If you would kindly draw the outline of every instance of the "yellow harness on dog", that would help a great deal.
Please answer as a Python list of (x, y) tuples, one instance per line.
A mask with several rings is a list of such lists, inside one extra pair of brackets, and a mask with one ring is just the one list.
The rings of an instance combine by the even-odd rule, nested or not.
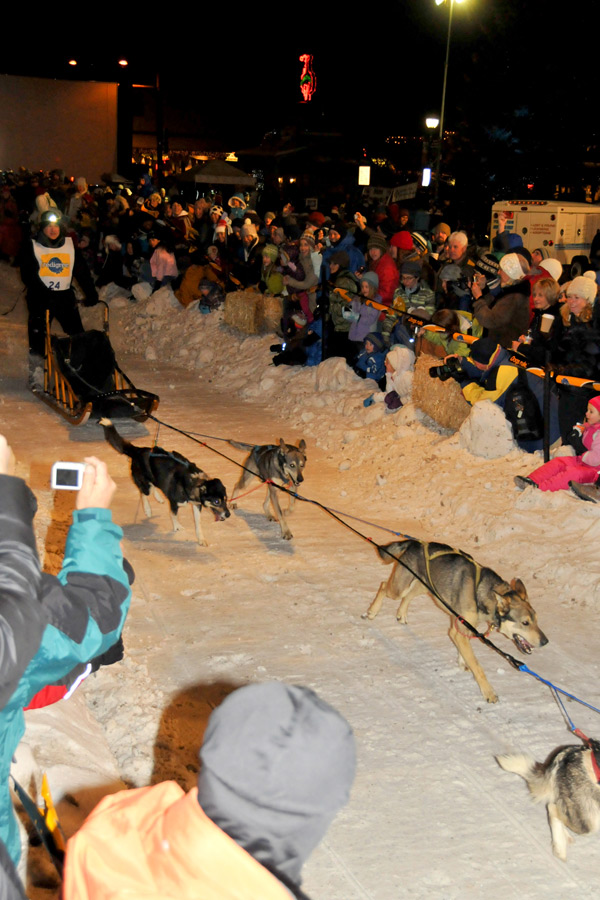
[[(480, 582), (483, 567), (468, 554), (463, 551), (448, 547), (437, 551), (433, 553), (429, 552), (430, 542), (419, 542), (422, 544), (428, 581), (437, 596), (437, 591), (432, 577), (430, 565), (433, 560), (440, 558), (444, 556), (455, 555), (461, 556), (473, 565), (475, 569), (474, 587), (476, 592)], [(452, 621), (452, 625), (460, 634), (471, 639), (475, 639), (476, 635), (470, 634), (465, 634), (459, 630), (458, 623), (461, 617), (455, 616)], [(483, 635), (485, 638), (496, 626), (492, 623), (488, 623), (488, 629)]]

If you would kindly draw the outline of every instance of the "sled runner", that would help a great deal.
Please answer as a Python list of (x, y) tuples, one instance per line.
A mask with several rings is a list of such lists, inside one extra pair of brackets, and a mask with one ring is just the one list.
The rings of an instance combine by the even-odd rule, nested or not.
[(35, 395), (74, 425), (84, 425), (90, 417), (129, 418), (142, 422), (158, 407), (159, 398), (156, 394), (138, 389), (117, 364), (108, 333), (108, 308), (105, 303), (104, 330), (90, 330), (73, 336), (59, 337), (50, 333), (49, 316), (47, 312), (43, 387), (32, 388)]

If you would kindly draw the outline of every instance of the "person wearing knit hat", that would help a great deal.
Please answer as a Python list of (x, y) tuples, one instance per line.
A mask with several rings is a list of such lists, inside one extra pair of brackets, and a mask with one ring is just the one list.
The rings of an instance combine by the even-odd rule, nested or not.
[(514, 480), (517, 487), (522, 490), (530, 485), (544, 491), (552, 491), (565, 490), (575, 484), (595, 484), (600, 466), (600, 395), (596, 395), (588, 401), (584, 422), (577, 424), (569, 436), (568, 442), (574, 446), (578, 456), (558, 456), (536, 469), (527, 476), (516, 476)]
[[(246, 219), (241, 226), (241, 245), (236, 252), (237, 258), (233, 266), (231, 274), (233, 279), (241, 284), (243, 289), (253, 286), (258, 285), (261, 279), (261, 271), (263, 262), (262, 255), (262, 247), (259, 241), (256, 227), (250, 219)], [(232, 222), (233, 227), (242, 220), (237, 219)]]
[[(597, 292), (597, 286), (595, 281), (584, 276), (576, 276), (567, 287), (566, 292), (567, 301), (571, 298), (575, 298), (583, 302), (587, 305), (591, 307), (595, 300)], [(584, 308), (581, 304), (577, 304), (579, 310), (575, 312), (576, 316)]]
[(544, 246), (540, 246), (542, 247), (537, 248), (532, 251), (532, 261), (535, 266), (539, 266), (542, 260), (551, 258), (551, 254), (548, 248)]
[(432, 228), (431, 235), (432, 251), (437, 257), (444, 248), (447, 241), (451, 233), (451, 228), (446, 223), (442, 222)]
[(419, 250), (421, 254), (425, 255), (430, 252), (431, 248), (427, 239), (425, 236), (418, 232), (412, 232), (412, 237), (415, 248)]
[(563, 274), (563, 267), (559, 260), (552, 257), (551, 258), (543, 259), (537, 264), (539, 268), (544, 270), (551, 277), (558, 282)]
[(474, 270), (478, 273), (484, 276), (486, 283), (489, 284), (495, 281), (499, 278), (498, 269), (499, 271), (499, 264), (495, 256), (491, 253), (487, 252), (482, 252), (475, 263)]
[(94, 897), (176, 897), (182, 900), (203, 897), (280, 899), (307, 898), (301, 888), (303, 865), (322, 840), (338, 811), (347, 804), (356, 772), (356, 748), (352, 728), (340, 713), (307, 687), (270, 682), (246, 685), (233, 691), (211, 712), (200, 751), (200, 768), (196, 788), (186, 793), (173, 781), (112, 794), (104, 799), (68, 844), (65, 867), (65, 900), (90, 900)]
[(326, 221), (323, 213), (317, 210), (315, 210), (308, 215), (308, 221), (314, 226), (318, 228), (322, 227)]
[[(422, 318), (429, 319), (435, 311), (436, 305), (435, 294), (422, 277), (422, 263), (417, 260), (408, 260), (401, 264), (400, 282), (394, 293), (392, 306), (396, 310), (403, 312), (413, 312)], [(395, 328), (398, 316), (388, 316), (384, 322), (382, 331), (388, 333)]]
[(392, 238), (390, 242), (390, 247), (405, 251), (414, 251), (414, 246), (412, 234), (409, 231), (403, 230), (396, 233)]
[(338, 243), (346, 237), (347, 233), (347, 226), (340, 220), (336, 220), (330, 227), (329, 234), (330, 240), (332, 244)]
[(369, 236), (367, 244), (367, 251), (374, 247), (381, 250), (382, 254), (388, 252), (388, 245), (384, 237), (378, 233), (374, 233)]
[(369, 271), (377, 273), (379, 281), (379, 293), (383, 304), (391, 306), (395, 291), (399, 282), (399, 274), (397, 266), (388, 252), (388, 245), (382, 235), (373, 232), (369, 237), (367, 244), (367, 259)]
[(381, 334), (377, 332), (371, 331), (365, 336), (363, 348), (357, 357), (354, 367), (355, 371), (360, 377), (375, 380), (382, 391), (385, 386), (385, 377), (386, 373), (385, 368), (385, 342)]
[(323, 263), (325, 267), (326, 278), (329, 278), (329, 261), (332, 254), (339, 250), (347, 251), (349, 258), (349, 268), (351, 272), (356, 273), (365, 267), (365, 256), (355, 244), (354, 235), (350, 233), (342, 221), (338, 219), (331, 226), (328, 234), (329, 246), (323, 251)]
[(506, 348), (511, 348), (513, 343), (527, 332), (530, 319), (530, 286), (527, 278), (529, 267), (525, 259), (516, 253), (509, 253), (502, 257), (499, 266), (501, 289), (496, 297), (486, 285), (484, 289), (477, 278), (473, 280), (471, 292), (474, 299), (473, 314), (482, 327), (487, 329), (489, 337)]

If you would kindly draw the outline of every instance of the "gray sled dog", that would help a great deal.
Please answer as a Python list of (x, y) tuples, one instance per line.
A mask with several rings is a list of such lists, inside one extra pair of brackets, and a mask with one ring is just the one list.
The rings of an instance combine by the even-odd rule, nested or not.
[[(296, 446), (286, 443), (281, 439), (277, 445), (253, 445), (230, 440), (230, 444), (238, 450), (250, 451), (243, 464), (245, 467), (231, 494), (231, 503), (256, 478), (265, 481), (271, 481), (282, 486), (291, 482), (295, 488), (304, 481), (303, 472), (306, 463), (305, 442), (302, 438)], [(271, 484), (267, 484), (268, 491), (263, 507), (265, 514), (269, 520), (279, 522), (283, 540), (290, 540), (293, 536), (288, 526), (279, 502), (279, 491)], [(291, 495), (286, 514), (292, 513), (295, 500)], [(269, 504), (273, 509), (275, 516), (270, 513)]]
[(210, 508), (216, 521), (222, 521), (230, 516), (225, 488), (220, 479), (211, 478), (192, 462), (176, 451), (167, 451), (160, 447), (138, 447), (125, 440), (117, 431), (109, 418), (101, 418), (99, 424), (103, 426), (105, 439), (118, 452), (131, 458), (131, 476), (140, 493), (145, 515), (150, 518), (152, 513), (148, 498), (152, 487), (156, 501), (163, 503), (163, 494), (169, 504), (173, 531), (184, 530), (177, 517), (179, 507), (191, 503), (197, 541), (202, 546), (207, 546), (202, 529), (200, 515), (203, 507)]
[(568, 845), (572, 840), (566, 828), (577, 834), (595, 833), (600, 827), (600, 742), (592, 740), (589, 746), (568, 746), (556, 749), (544, 763), (537, 763), (529, 754), (496, 756), (497, 763), (507, 771), (520, 775), (526, 782), (535, 802), (546, 804), (552, 839), (552, 851), (559, 859), (566, 861)]
[[(388, 580), (382, 582), (376, 596), (363, 618), (373, 619), (380, 610), (384, 597), (401, 601), (397, 611), (397, 620), (406, 625), (408, 607), (412, 598), (429, 592), (436, 599), (432, 589), (461, 617), (475, 628), (486, 624), (513, 641), (521, 652), (530, 653), (533, 648), (543, 646), (549, 642), (537, 624), (536, 613), (528, 601), (525, 587), (519, 579), (514, 579), (509, 585), (492, 570), (477, 563), (467, 554), (440, 543), (430, 543), (409, 539), (402, 542), (394, 542), (378, 550), (380, 556), (387, 564), (393, 561), (389, 554), (401, 559), (405, 565), (396, 562)], [(460, 666), (471, 671), (486, 701), (493, 704), (498, 699), (472, 649), (472, 643), (464, 627), (453, 618), (448, 634), (458, 651)]]

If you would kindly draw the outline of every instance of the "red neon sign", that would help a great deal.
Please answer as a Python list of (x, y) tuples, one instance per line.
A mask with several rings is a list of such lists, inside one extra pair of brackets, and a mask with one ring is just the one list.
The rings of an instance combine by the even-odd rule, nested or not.
[(309, 54), (302, 54), (299, 59), (303, 66), (300, 78), (300, 89), (303, 99), (301, 102), (309, 102), (316, 90), (317, 82), (316, 75), (313, 68), (313, 56)]

